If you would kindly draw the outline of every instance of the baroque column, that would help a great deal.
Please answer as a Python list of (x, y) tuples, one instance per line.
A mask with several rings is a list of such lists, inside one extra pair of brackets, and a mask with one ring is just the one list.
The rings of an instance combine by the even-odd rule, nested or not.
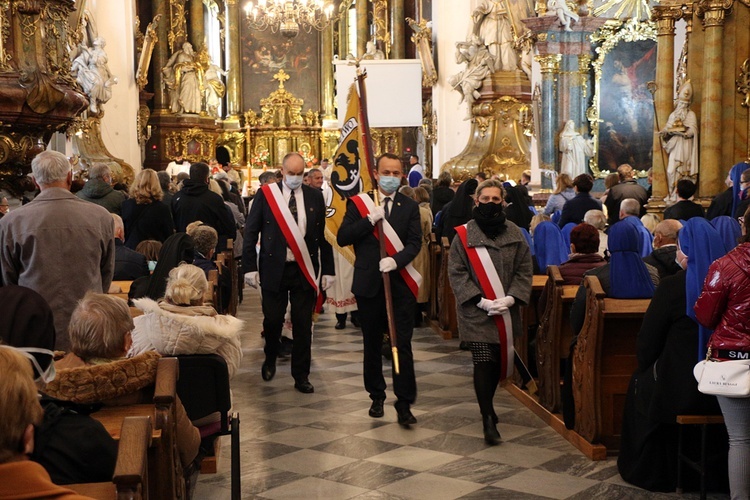
[[(657, 32), (657, 47), (656, 86), (654, 97), (656, 112), (656, 123), (663, 129), (673, 108), (674, 88), (674, 52), (675, 22), (682, 17), (682, 10), (679, 5), (658, 5), (653, 8), (652, 19), (656, 22)], [(655, 135), (653, 142), (652, 164), (653, 190), (652, 200), (657, 203), (663, 201), (668, 194), (666, 171), (668, 158), (658, 135)]]
[(389, 4), (390, 18), (391, 44), (389, 59), (403, 59), (405, 56), (405, 39), (404, 35), (405, 13), (404, 0), (390, 0)]
[(189, 27), (189, 40), (197, 53), (204, 47), (205, 32), (204, 21), (203, 0), (190, 0), (189, 9), (189, 18), (190, 22)]
[(722, 42), (724, 21), (727, 12), (732, 6), (733, 0), (703, 0), (698, 5), (698, 14), (702, 19), (704, 30), (703, 65), (700, 128), (700, 153), (699, 192), (701, 196), (709, 196), (720, 192), (723, 188), (721, 171), (720, 167), (721, 163), (722, 120), (722, 60), (723, 46)]
[(334, 40), (333, 29), (333, 23), (331, 23), (322, 31), (321, 38), (322, 42), (321, 55), (321, 67), (322, 71), (321, 86), (321, 101), (323, 105), (323, 114), (322, 118), (324, 122), (328, 120), (333, 121), (337, 120), (334, 108), (334, 92), (333, 47)]
[(557, 99), (556, 76), (559, 72), (559, 67), (562, 57), (560, 54), (536, 55), (536, 60), (540, 63), (542, 79), (542, 98), (540, 124), (539, 138), (541, 147), (540, 169), (555, 170), (555, 162), (557, 154), (554, 147), (557, 118)]
[(241, 92), (241, 73), (242, 69), (240, 51), (240, 36), (239, 23), (240, 17), (238, 0), (225, 0), (226, 24), (226, 31), (225, 54), (226, 62), (225, 66), (228, 71), (226, 88), (227, 119), (223, 122), (231, 124), (230, 127), (238, 127), (240, 115), (242, 111)]
[(161, 17), (156, 29), (158, 40), (153, 52), (153, 66), (154, 114), (160, 114), (169, 108), (169, 102), (163, 82), (162, 68), (166, 65), (169, 58), (168, 41), (169, 23), (168, 0), (153, 0), (152, 7), (153, 18), (160, 14)]
[(368, 0), (356, 0), (355, 4), (357, 21), (356, 27), (357, 31), (357, 44), (355, 56), (360, 57), (366, 52), (366, 43), (370, 38), (370, 26), (368, 22)]

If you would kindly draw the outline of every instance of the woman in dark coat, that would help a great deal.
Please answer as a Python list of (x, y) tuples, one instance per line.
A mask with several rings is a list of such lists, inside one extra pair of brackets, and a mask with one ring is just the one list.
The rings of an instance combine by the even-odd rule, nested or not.
[(431, 209), (434, 217), (444, 206), (454, 198), (455, 193), (451, 187), (452, 179), (450, 172), (446, 171), (442, 171), (437, 180), (437, 184), (432, 193), (431, 200)]
[[(513, 349), (507, 345), (522, 334), (520, 306), (528, 303), (530, 299), (533, 269), (530, 250), (522, 231), (514, 224), (506, 220), (502, 203), (503, 195), (501, 182), (491, 179), (481, 183), (477, 189), (473, 219), (459, 229), (461, 235), (453, 240), (449, 254), (448, 271), (451, 286), (455, 295), (460, 339), (470, 345), (474, 367), (474, 386), (482, 417), (485, 441), (492, 445), (499, 444), (500, 436), (496, 428), (497, 416), (493, 407), (493, 399), (498, 384), (513, 368)], [(467, 246), (487, 253), (501, 284), (502, 295), (490, 300), (491, 295), (480, 284), (477, 271), (468, 257)], [(503, 317), (502, 335), (495, 317)], [(512, 333), (504, 329), (512, 324)]]
[(508, 185), (506, 188), (505, 200), (507, 204), (505, 210), (507, 220), (514, 222), (518, 226), (529, 231), (531, 220), (533, 216), (530, 206), (527, 200), (517, 188)]
[(446, 205), (442, 213), (440, 231), (435, 231), (439, 241), (443, 236), (448, 238), (451, 242), (455, 235), (454, 227), (467, 223), (472, 217), (472, 209), (474, 205), (474, 201), (473, 196), (477, 188), (478, 182), (474, 179), (469, 179), (461, 184), (458, 189), (453, 200)]
[(174, 233), (174, 225), (170, 208), (161, 202), (163, 194), (156, 172), (151, 169), (143, 169), (136, 177), (130, 189), (130, 198), (124, 201), (121, 208), (126, 237), (125, 246), (134, 250), (142, 240), (155, 240), (163, 242)]
[[(699, 393), (693, 373), (699, 336), (697, 323), (687, 314), (688, 288), (687, 271), (681, 270), (674, 275), (663, 278), (655, 292), (644, 318), (637, 342), (638, 367), (631, 380), (626, 398), (618, 468), (623, 480), (652, 491), (674, 491), (676, 486), (676, 460), (679, 428), (675, 420), (678, 414), (720, 414), (716, 398)], [(709, 262), (723, 254), (723, 245), (703, 219), (691, 219), (680, 232), (680, 248), (690, 252), (689, 259), (680, 251), (681, 266), (701, 268), (700, 261)], [(708, 439), (709, 455), (726, 454), (726, 433), (720, 428), (711, 430), (724, 434), (723, 438)], [(718, 468), (708, 474), (709, 478), (726, 477), (726, 459), (709, 461), (710, 465)], [(685, 435), (684, 443), (696, 445), (700, 442), (699, 436)], [(686, 486), (695, 487), (685, 474)], [(690, 456), (698, 456), (697, 450)]]

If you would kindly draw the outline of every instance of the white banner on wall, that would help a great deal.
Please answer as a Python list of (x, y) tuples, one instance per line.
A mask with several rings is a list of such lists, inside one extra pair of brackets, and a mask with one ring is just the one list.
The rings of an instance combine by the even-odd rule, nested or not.
[[(367, 76), (365, 82), (366, 86), (369, 123), (371, 127), (413, 127), (422, 125), (422, 75), (421, 64), (418, 59), (410, 60), (367, 60), (360, 63), (366, 70)], [(335, 71), (339, 129), (342, 126), (347, 107), (347, 96), (350, 86), (356, 80), (356, 67), (347, 60), (334, 61)]]

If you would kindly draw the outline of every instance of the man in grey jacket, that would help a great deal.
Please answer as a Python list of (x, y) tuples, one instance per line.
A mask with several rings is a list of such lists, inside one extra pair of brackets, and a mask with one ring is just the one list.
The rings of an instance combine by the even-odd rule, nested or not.
[(111, 283), (114, 271), (115, 249), (112, 218), (106, 209), (80, 200), (69, 191), (72, 180), (71, 166), (64, 154), (46, 150), (32, 160), (33, 177), (41, 192), (33, 201), (16, 209), (0, 220), (0, 274), (3, 283), (24, 286), (36, 291), (48, 302), (53, 312), (57, 337), (54, 348), (69, 351), (70, 345), (67, 329), (70, 317), (78, 302), (89, 290), (106, 294)]
[(126, 197), (125, 193), (113, 189), (112, 184), (112, 176), (110, 167), (105, 164), (95, 164), (90, 167), (88, 174), (89, 179), (81, 190), (76, 194), (78, 198), (102, 206), (111, 213), (121, 215), (121, 206)]

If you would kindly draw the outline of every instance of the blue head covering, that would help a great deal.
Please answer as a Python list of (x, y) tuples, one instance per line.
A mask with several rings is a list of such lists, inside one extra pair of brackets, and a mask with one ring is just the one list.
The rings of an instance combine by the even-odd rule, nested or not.
[(731, 214), (733, 217), (739, 201), (739, 195), (741, 191), (740, 185), (741, 181), (741, 173), (750, 168), (750, 164), (745, 162), (741, 162), (734, 165), (729, 172), (729, 176), (733, 183), (732, 211)]
[(570, 222), (565, 225), (561, 230), (562, 235), (565, 246), (569, 249), (570, 247), (570, 234), (572, 230), (577, 224), (573, 222)]
[(551, 217), (551, 221), (556, 224), (558, 223), (561, 217), (561, 211), (559, 210), (555, 210)]
[(647, 228), (643, 224), (638, 217), (632, 216), (628, 216), (622, 219), (622, 222), (626, 222), (633, 226), (638, 232), (640, 240), (639, 241), (639, 252), (642, 257), (647, 257), (652, 253), (653, 249), (652, 245), (653, 237)]
[(711, 225), (716, 229), (724, 243), (725, 249), (727, 253), (733, 249), (737, 244), (738, 240), (741, 235), (741, 227), (738, 221), (732, 217), (726, 216), (719, 216), (710, 221)]
[[(724, 244), (720, 235), (708, 221), (700, 217), (694, 217), (685, 222), (679, 233), (679, 243), (681, 251), (688, 256), (686, 283), (686, 314), (697, 323), (693, 308), (702, 290), (705, 278), (709, 267), (713, 261), (721, 257), (726, 253)], [(705, 359), (707, 341), (713, 331), (699, 325), (698, 360)]]
[(640, 256), (641, 237), (635, 226), (621, 221), (610, 228), (608, 235), (608, 248), (611, 255), (610, 262), (610, 296), (614, 298), (651, 298), (655, 288), (650, 275)]
[(524, 228), (520, 228), (530, 248), (531, 254), (533, 257), (535, 254), (535, 248), (530, 234), (529, 231)]
[(564, 262), (568, 259), (568, 250), (564, 245), (563, 238), (560, 229), (556, 224), (549, 221), (545, 221), (536, 226), (533, 239), (534, 241), (535, 253), (540, 269), (545, 272), (548, 265), (558, 265)]

